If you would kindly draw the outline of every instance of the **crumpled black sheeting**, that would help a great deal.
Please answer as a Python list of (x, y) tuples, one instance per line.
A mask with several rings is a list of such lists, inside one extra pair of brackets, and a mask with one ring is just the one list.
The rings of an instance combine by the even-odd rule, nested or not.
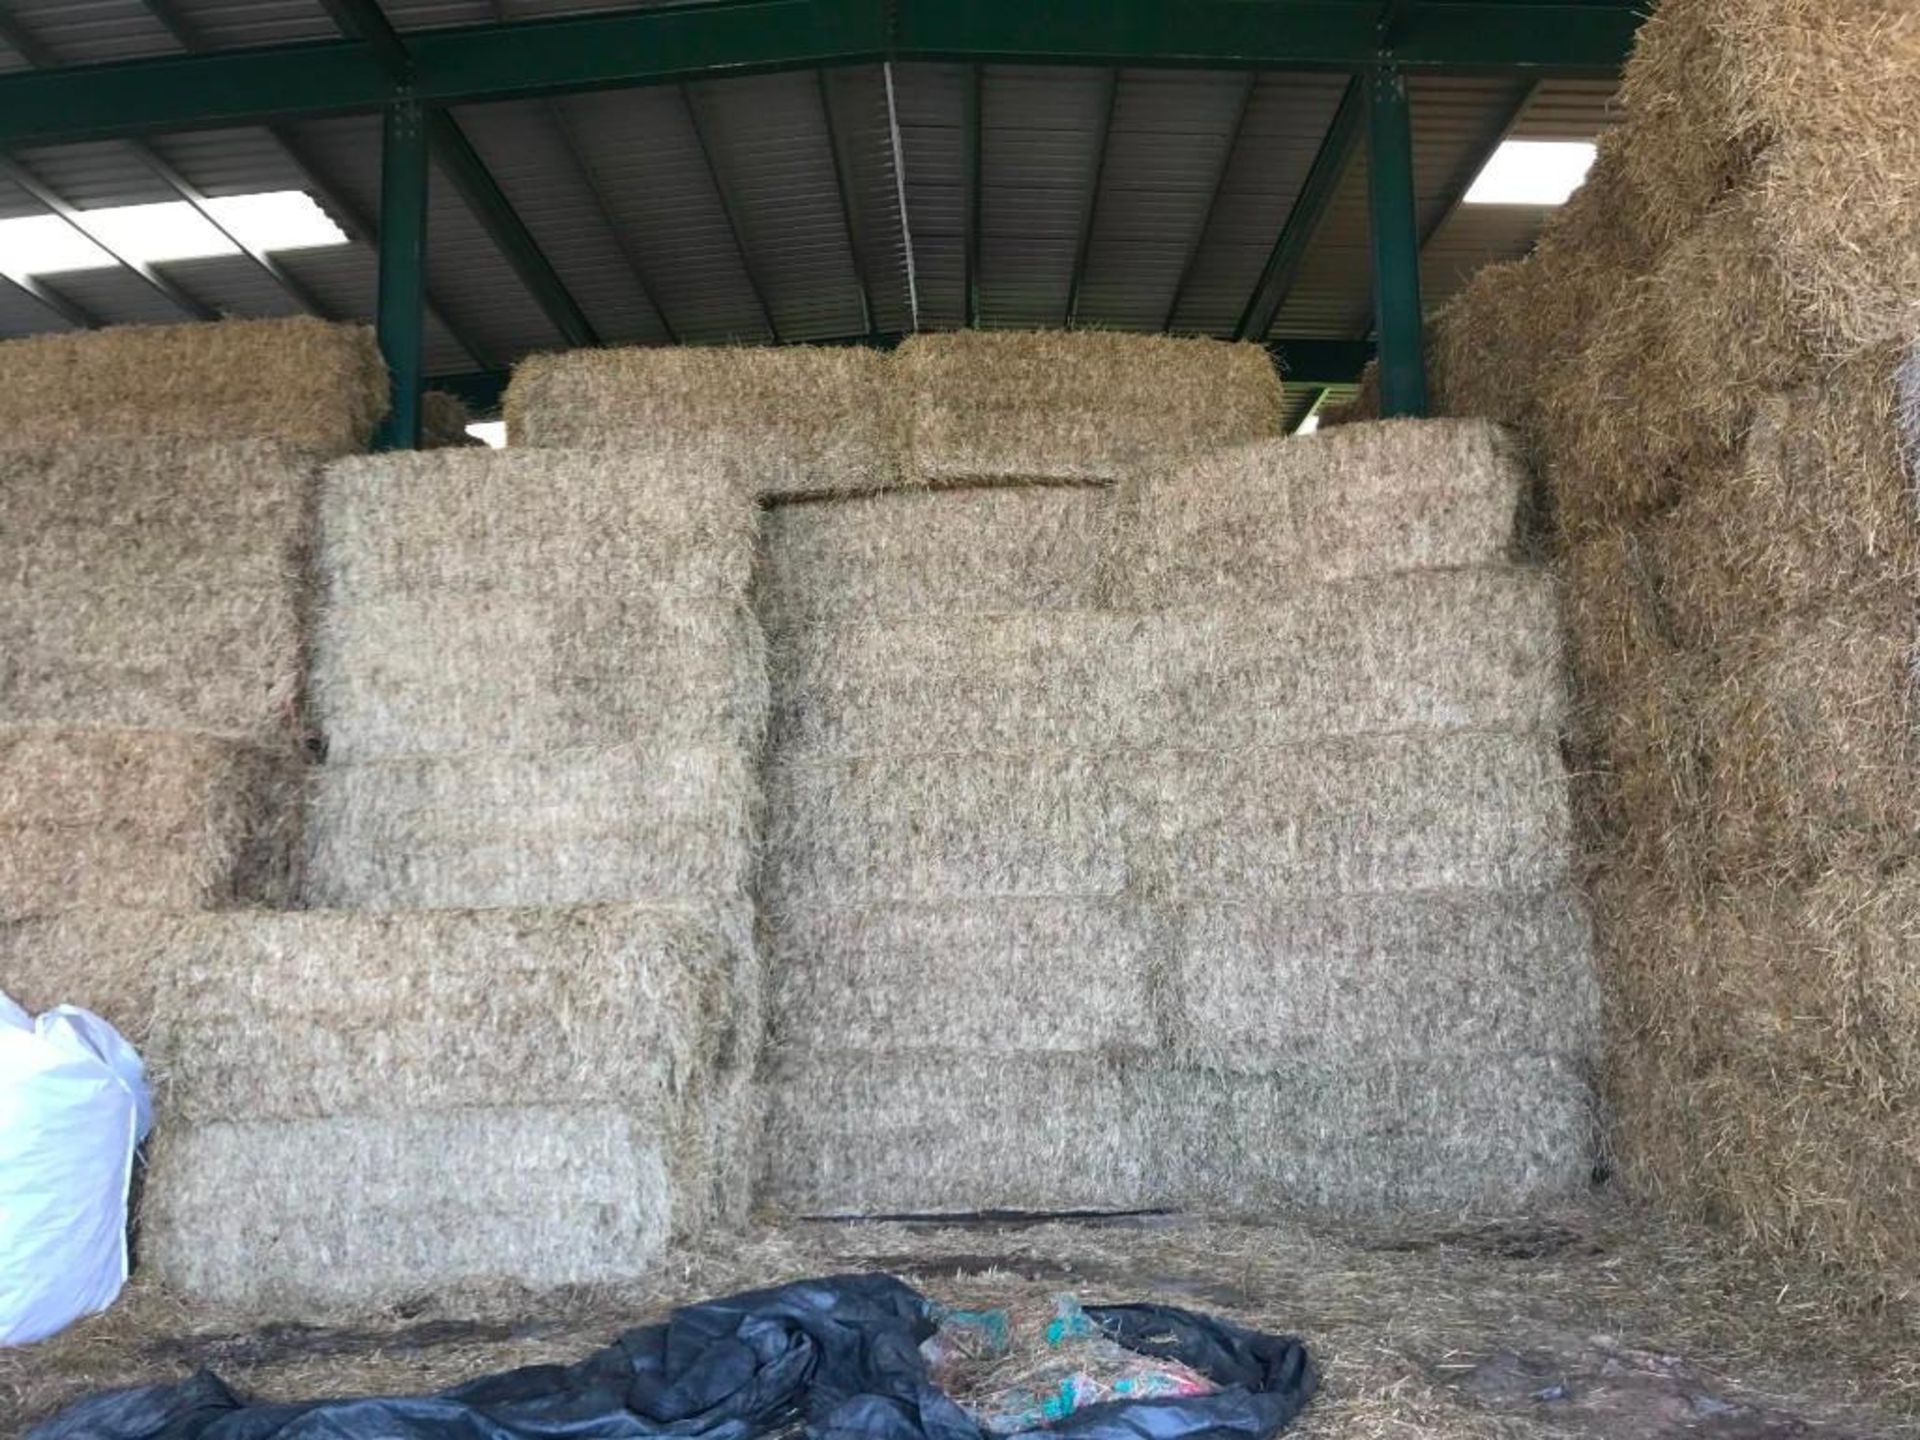
[[(177, 1385), (136, 1387), (93, 1396), (30, 1432), (26, 1440), (626, 1440), (630, 1437), (683, 1437), (687, 1440), (748, 1440), (803, 1419), (813, 1440), (985, 1440), (975, 1420), (932, 1384), (918, 1346), (935, 1328), (926, 1299), (890, 1275), (848, 1275), (788, 1284), (682, 1308), (663, 1325), (635, 1329), (576, 1365), (526, 1367), (469, 1382), (433, 1396), (249, 1405), (208, 1372)], [(1303, 1344), (1172, 1307), (1133, 1305), (1086, 1309), (1115, 1340), (1137, 1351), (1190, 1364), (1224, 1388), (1204, 1397), (1108, 1403), (1081, 1408), (1044, 1433), (1074, 1440), (1267, 1440), (1294, 1419), (1312, 1395), (1318, 1379)]]

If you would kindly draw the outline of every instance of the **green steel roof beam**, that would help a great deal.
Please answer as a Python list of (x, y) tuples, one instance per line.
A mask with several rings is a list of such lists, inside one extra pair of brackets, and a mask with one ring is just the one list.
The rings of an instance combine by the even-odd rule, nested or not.
[(1305, 257), (1314, 234), (1336, 194), (1355, 149), (1365, 115), (1365, 97), (1362, 82), (1357, 78), (1349, 81), (1318, 150), (1232, 335), (1235, 340), (1258, 339), (1271, 327)]
[(391, 403), (378, 440), (382, 449), (414, 449), (420, 443), (424, 381), (424, 310), (430, 165), (427, 117), (422, 107), (410, 101), (390, 106), (382, 120), (381, 219), (376, 317), (377, 337), (389, 372)]
[(1065, 327), (1072, 328), (1077, 324), (1081, 295), (1101, 196), (1113, 121), (1116, 113), (1121, 73), (1116, 69), (1109, 74), (1105, 101), (1094, 147), (1094, 171), (1085, 210), (1082, 219), (1063, 320)]
[(68, 297), (51, 289), (34, 276), (0, 274), (0, 284), (8, 285), (26, 295), (47, 311), (74, 329), (90, 329), (98, 327), (99, 321)]
[(570, 346), (583, 347), (601, 344), (598, 333), (453, 117), (444, 111), (432, 110), (426, 118), (429, 142), (435, 161), (550, 321)]
[(1374, 303), (1380, 362), (1381, 414), (1386, 417), (1424, 415), (1428, 409), (1420, 286), (1420, 252), (1413, 171), (1410, 111), (1404, 75), (1384, 64), (1368, 76), (1369, 193)]
[(1254, 73), (1246, 77), (1236, 112), (1236, 117), (1210, 190), (1208, 203), (1201, 216), (1161, 326), (1162, 332), (1170, 332), (1204, 246), (1209, 225), (1224, 192), (1232, 161), (1246, 123), (1259, 77)]
[(771, 343), (782, 343), (766, 291), (757, 272), (730, 195), (716, 164), (701, 121), (698, 106), (689, 90), (682, 84), (681, 98), (706, 169), (728, 227), (731, 240)]
[(871, 292), (862, 247), (858, 213), (859, 208), (852, 189), (850, 156), (846, 153), (840, 129), (836, 124), (825, 70), (816, 71), (817, 93), (832, 160), (842, 219), (860, 298), (862, 329), (869, 332), (873, 327)]
[(0, 174), (27, 192), (45, 208), (119, 264), (131, 271), (157, 293), (191, 319), (208, 320), (217, 318), (217, 311), (190, 294), (150, 264), (121, 252), (89, 231), (79, 218), (81, 212), (52, 190), (15, 160), (0, 157)]
[[(595, 330), (451, 114), (437, 109), (426, 112), (425, 121), (430, 149), (444, 174), (559, 333), (572, 346), (591, 346), (600, 343)], [(338, 27), (371, 47), (380, 64), (398, 84), (411, 90), (415, 67), (409, 49), (376, 0), (320, 0)]]
[[(405, 37), (415, 98), (443, 105), (893, 58), (1357, 71), (1379, 61), (1377, 0), (1048, 0), (899, 0), (891, 25), (886, 0), (706, 0), (540, 20), (423, 30)], [(0, 147), (109, 137), (154, 130), (201, 128), (382, 108), (400, 87), (374, 41), (342, 39), (0, 75)], [(1614, 74), (1624, 59), (1640, 16), (1633, 5), (1562, 0), (1412, 0), (1391, 59), (1403, 69), (1523, 70), (1560, 74)]]

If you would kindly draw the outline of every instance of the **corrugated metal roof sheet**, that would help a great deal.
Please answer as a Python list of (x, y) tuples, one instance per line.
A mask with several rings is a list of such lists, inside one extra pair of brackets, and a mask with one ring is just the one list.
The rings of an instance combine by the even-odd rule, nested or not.
[[(608, 341), (819, 339), (912, 328), (909, 260), (923, 328), (967, 323), (969, 233), (977, 233), (978, 323), (1019, 327), (1062, 323), (1080, 260), (1079, 324), (1226, 335), (1237, 323), (1323, 138), (1345, 80), (1338, 75), (919, 64), (894, 68), (900, 143), (898, 171), (882, 66), (798, 72), (465, 108), (456, 117), (570, 293)], [(1437, 303), (1480, 264), (1525, 250), (1545, 213), (1512, 207), (1459, 209), (1454, 202), (1503, 128), (1524, 139), (1589, 136), (1610, 119), (1611, 83), (1542, 81), (1514, 118), (1525, 89), (1512, 78), (1421, 75), (1411, 80), (1425, 296)], [(309, 121), (291, 129), (300, 164), (275, 135), (259, 128), (162, 137), (148, 143), (192, 184), (211, 196), (296, 187), (333, 191), (342, 222), (378, 216), (378, 120), (368, 116)], [(502, 363), (560, 338), (494, 242), (451, 188), (437, 179), (431, 201), (429, 291), (474, 354), (436, 322), (429, 329), (430, 365), (447, 370)], [(1353, 158), (1273, 325), (1273, 334), (1355, 339), (1371, 330), (1365, 144)], [(181, 43), (141, 0), (12, 0), (8, 13), (40, 51), (65, 64), (180, 52)], [(129, 144), (109, 142), (25, 152), (19, 159), (64, 200), (81, 207), (176, 199)], [(318, 0), (174, 0), (191, 41), (221, 47), (320, 39), (338, 33)], [(366, 244), (286, 255), (283, 266), (336, 315), (371, 316), (375, 257)], [(626, 7), (633, 0), (383, 0), (397, 28), (495, 22)], [(234, 257), (162, 267), (196, 298), (242, 313), (283, 313), (293, 302), (255, 264)], [(129, 273), (89, 272), (49, 282), (105, 321), (177, 318), (165, 300)], [(59, 327), (61, 321), (12, 285), (0, 285), (0, 334)], [(0, 179), (0, 217), (45, 213), (34, 197)], [(975, 216), (969, 163), (977, 114), (979, 193)]]

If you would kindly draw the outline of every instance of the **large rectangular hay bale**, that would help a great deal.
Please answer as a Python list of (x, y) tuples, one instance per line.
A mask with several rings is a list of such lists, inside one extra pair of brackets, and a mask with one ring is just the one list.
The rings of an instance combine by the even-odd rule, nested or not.
[(697, 908), (616, 905), (596, 907), (371, 913), (342, 911), (252, 912), (192, 917), (155, 936), (147, 961), (161, 976), (150, 1055), (164, 1077), (163, 1105), (170, 1122), (266, 1121), (510, 1106), (617, 1104), (666, 1123), (690, 1078), (719, 1064), (728, 1038), (735, 941)]
[(910, 490), (836, 500), (776, 505), (765, 514), (765, 571), (760, 583), (759, 609), (770, 628), (824, 618), (886, 619), (926, 614), (1081, 608), (1097, 604), (1114, 520), (1116, 499), (1107, 487), (1027, 486)]
[(729, 745), (755, 749), (764, 731), (767, 705), (766, 663), (761, 629), (743, 604), (623, 595), (530, 596), (484, 592), (412, 593), (336, 601), (321, 617), (314, 645), (313, 708), (333, 763), (463, 751), (545, 751), (572, 747)]
[(0, 921), (0, 989), (35, 1014), (61, 1004), (76, 1004), (102, 1015), (151, 1059), (147, 1042), (154, 1020), (160, 979), (152, 956), (167, 945), (172, 931), (196, 918), (191, 912), (96, 907)]
[(166, 438), (201, 440), (277, 439), (323, 455), (364, 450), (388, 402), (386, 374), (370, 327), (334, 324), (303, 318), (128, 327), (27, 337), (0, 344), (0, 433), (16, 444), (58, 444), (109, 438), (145, 445)]
[(1212, 447), (1278, 435), (1284, 407), (1279, 377), (1263, 346), (1200, 339), (1081, 331), (1023, 332), (967, 331), (909, 336), (896, 354), (899, 381), (907, 397), (912, 465), (922, 479), (945, 480), (1000, 476), (1114, 479)]
[(1599, 1128), (1587, 1069), (1580, 1061), (1534, 1053), (1439, 1059), (1416, 1057), (1291, 1066), (1267, 1075), (1188, 1075), (1180, 1082), (1189, 1101), (1184, 1179), (1189, 1203), (1256, 1212), (1278, 1205), (1303, 1205), (1342, 1214), (1382, 1217), (1425, 1212), (1511, 1214), (1570, 1198), (1592, 1182)]
[(973, 899), (909, 904), (839, 905), (799, 903), (770, 916), (768, 965), (775, 987), (772, 1004), (775, 1041), (785, 1049), (1038, 1055), (1126, 1047), (1152, 1048), (1157, 1042), (1154, 989), (1166, 938), (1163, 916), (1155, 906), (1128, 900)]
[(666, 1248), (674, 1203), (656, 1128), (617, 1106), (568, 1104), (548, 1107), (504, 1107), (164, 1128), (157, 1136), (142, 1211), (142, 1258), (159, 1282), (190, 1298), (300, 1316), (314, 1307), (386, 1307), (462, 1285), (509, 1284), (533, 1288), (644, 1279)]
[(1553, 736), (1469, 732), (1456, 735), (1331, 742), (1242, 752), (1178, 751), (1155, 755), (1141, 765), (1129, 789), (1130, 811), (1151, 827), (1139, 877), (1158, 894), (1235, 899), (1254, 894), (1289, 898), (1429, 890), (1524, 890), (1554, 886), (1567, 872), (1571, 837), (1566, 775)]
[(894, 482), (901, 468), (901, 410), (890, 355), (864, 347), (671, 346), (581, 350), (531, 356), (517, 366), (503, 402), (512, 446), (639, 450), (661, 443), (713, 445), (735, 449), (760, 494), (876, 489)]
[(739, 750), (651, 750), (629, 748), (493, 755), (484, 753), (414, 758), (322, 767), (315, 772), (308, 807), (306, 902), (320, 908), (387, 909), (589, 904), (639, 900), (715, 900), (744, 893), (751, 880), (756, 783), (749, 755)]
[(1308, 1064), (1350, 1065), (1393, 1054), (1462, 1061), (1528, 1050), (1576, 1057), (1597, 1055), (1601, 1014), (1591, 937), (1583, 905), (1569, 890), (1507, 894), (1425, 893), (1277, 903), (1256, 899), (1181, 904), (1169, 916), (1176, 1021), (1175, 1052), (1181, 1063), (1249, 1073)]
[(753, 497), (723, 449), (660, 443), (626, 452), (478, 450), (388, 454), (340, 462), (328, 468), (322, 481), (320, 569), (330, 600), (389, 598), (420, 593), (464, 597), (483, 592), (491, 596), (658, 595), (741, 602), (752, 582), (759, 523)]
[(1528, 477), (1516, 447), (1505, 433), (1487, 421), (1421, 420), (1343, 426), (1320, 436), (1236, 447), (1194, 459), (1165, 474), (1148, 475), (1130, 486), (1126, 522), (1113, 567), (1115, 602), (1132, 608), (1248, 603), (1280, 599), (1302, 584), (1398, 571), (1496, 564), (1510, 557)]
[(955, 1053), (897, 1056), (843, 1051), (792, 1057), (774, 1072), (770, 1088), (766, 1186), (770, 1204), (803, 1215), (872, 1215), (1017, 1210), (1132, 1210), (1172, 1204), (1176, 1191), (1166, 1151), (1174, 1133), (1163, 1095), (1136, 1061), (1086, 1055), (1039, 1057)]
[(76, 441), (59, 447), (0, 448), (0, 710), (0, 722), (195, 729), (268, 742), (294, 733), (299, 724), (314, 462), (282, 443), (155, 440)]
[(217, 737), (182, 732), (44, 727), (0, 727), (0, 916), (28, 916), (92, 906), (187, 909), (284, 899), (290, 886), (299, 819), (296, 756)]
[(768, 837), (761, 886), (762, 898), (777, 905), (800, 900), (850, 903), (948, 898), (1118, 895), (1130, 884), (1144, 816), (1134, 799), (1128, 763), (1071, 751), (779, 758), (765, 772)]
[(1226, 749), (1297, 741), (1300, 737), (1463, 729), (1552, 729), (1561, 710), (1558, 624), (1549, 579), (1533, 570), (1489, 568), (1390, 576), (1301, 588), (1287, 598), (1256, 606), (1132, 614), (1098, 610), (923, 617), (884, 623), (852, 620), (801, 627), (778, 635), (774, 648), (774, 742), (789, 753), (1196, 745)]

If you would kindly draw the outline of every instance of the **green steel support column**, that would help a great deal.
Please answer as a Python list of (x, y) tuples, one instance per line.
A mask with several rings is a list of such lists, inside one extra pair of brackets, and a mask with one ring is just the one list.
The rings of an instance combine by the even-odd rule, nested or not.
[(425, 270), (429, 172), (427, 117), (418, 102), (404, 99), (385, 110), (383, 136), (377, 322), (379, 343), (391, 377), (391, 408), (381, 436), (381, 449), (410, 449), (419, 446), (424, 365)]
[(1421, 312), (1419, 240), (1413, 180), (1410, 114), (1404, 78), (1396, 67), (1381, 64), (1369, 74), (1369, 177), (1374, 293), (1383, 416), (1424, 415), (1427, 407)]

